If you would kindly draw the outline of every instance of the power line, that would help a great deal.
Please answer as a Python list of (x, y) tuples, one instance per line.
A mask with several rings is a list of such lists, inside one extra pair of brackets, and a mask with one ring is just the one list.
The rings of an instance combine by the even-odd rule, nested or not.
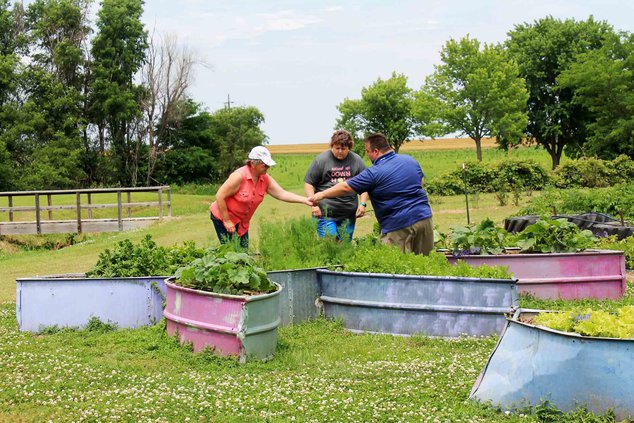
[(229, 109), (231, 108), (231, 104), (235, 103), (234, 102), (230, 100), (230, 96), (231, 95), (227, 94), (227, 100), (228, 101), (224, 102), (225, 108)]

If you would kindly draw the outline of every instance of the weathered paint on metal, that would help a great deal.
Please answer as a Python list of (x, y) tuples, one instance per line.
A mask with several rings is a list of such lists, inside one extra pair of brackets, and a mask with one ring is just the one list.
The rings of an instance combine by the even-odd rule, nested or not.
[(537, 312), (536, 311), (519, 309), (507, 323), (504, 332), (472, 390), (470, 397), (484, 402), (489, 401), (506, 409), (512, 409), (529, 405), (535, 406), (545, 401), (565, 412), (584, 405), (592, 412), (603, 413), (610, 409), (615, 412), (617, 420), (634, 420), (634, 339), (592, 338), (558, 331), (517, 321), (520, 316)]
[(56, 275), (16, 279), (16, 313), (19, 329), (23, 331), (39, 332), (48, 327), (84, 327), (92, 317), (97, 317), (100, 321), (114, 323), (120, 328), (134, 328), (154, 324), (162, 318), (162, 306), (165, 296), (165, 276), (128, 278), (88, 278), (82, 274)]
[(339, 272), (317, 270), (321, 283), (322, 294), (320, 299), (323, 303), (326, 317), (341, 318), (346, 328), (355, 331), (396, 334), (401, 335), (421, 334), (431, 336), (456, 337), (464, 335), (483, 336), (500, 333), (505, 324), (505, 313), (510, 313), (519, 305), (515, 279), (488, 279), (398, 275), (367, 273)]
[[(507, 266), (509, 270), (518, 280), (518, 293), (528, 293), (538, 298), (547, 299), (580, 299), (584, 298), (605, 299), (617, 299), (625, 295), (626, 281), (625, 259), (623, 251), (601, 250), (588, 250), (577, 253), (520, 254), (484, 255), (466, 255), (459, 258), (471, 266), (478, 266), (484, 264), (491, 266)], [(449, 255), (450, 262), (456, 262), (457, 258)]]
[(191, 289), (172, 284), (168, 278), (167, 283), (167, 303), (164, 313), (167, 323), (167, 332), (171, 336), (177, 332), (181, 343), (191, 343), (195, 352), (210, 347), (216, 354), (238, 356), (243, 363), (249, 357), (256, 357), (263, 360), (271, 358), (275, 351), (277, 340), (277, 329), (280, 323), (279, 308), (279, 299), (282, 288), (278, 283), (279, 291), (267, 294), (245, 296), (218, 294)]
[(320, 308), (316, 305), (316, 301), (319, 297), (320, 293), (320, 288), (316, 268), (307, 268), (309, 269), (286, 270), (268, 272), (267, 275), (271, 280), (281, 285), (284, 288), (280, 294), (280, 309), (281, 325), (296, 324), (319, 317), (320, 313)]

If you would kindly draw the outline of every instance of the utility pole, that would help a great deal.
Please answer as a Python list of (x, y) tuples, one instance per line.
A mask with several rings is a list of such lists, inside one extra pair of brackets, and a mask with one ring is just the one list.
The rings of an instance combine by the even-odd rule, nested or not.
[(230, 100), (230, 96), (228, 93), (227, 97), (227, 101), (224, 103), (225, 107), (225, 108), (229, 109), (231, 108), (231, 104), (235, 103), (234, 102)]

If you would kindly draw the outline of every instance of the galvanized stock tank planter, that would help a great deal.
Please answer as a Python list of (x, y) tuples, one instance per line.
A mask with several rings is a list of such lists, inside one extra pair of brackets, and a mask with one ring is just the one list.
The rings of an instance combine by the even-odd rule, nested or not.
[(456, 337), (464, 335), (483, 336), (500, 333), (505, 324), (505, 313), (510, 313), (519, 305), (515, 279), (488, 279), (453, 277), (419, 276), (345, 272), (337, 272), (326, 270), (316, 270), (320, 277), (322, 293), (320, 297), (326, 317), (342, 319), (345, 327), (354, 331), (403, 335), (421, 334), (431, 336)]
[(166, 280), (167, 292), (167, 303), (164, 313), (167, 323), (167, 332), (171, 336), (177, 333), (181, 343), (192, 343), (194, 352), (210, 347), (217, 355), (236, 356), (243, 362), (250, 356), (263, 360), (271, 358), (275, 352), (277, 340), (277, 330), (280, 323), (279, 302), (281, 286), (277, 283), (278, 290), (269, 294), (251, 295), (230, 295), (213, 293), (182, 287), (173, 283), (173, 278)]
[(16, 313), (19, 329), (23, 331), (39, 332), (49, 327), (84, 327), (93, 316), (104, 322), (114, 323), (120, 328), (135, 328), (155, 324), (162, 318), (165, 295), (165, 276), (132, 277), (120, 278), (88, 278), (82, 274), (68, 274), (64, 275), (39, 276), (28, 278), (20, 278), (16, 280)]
[(518, 309), (513, 318), (508, 320), (499, 342), (473, 387), (470, 397), (485, 402), (489, 401), (506, 409), (522, 408), (528, 405), (536, 406), (545, 400), (562, 411), (570, 411), (584, 405), (592, 412), (603, 413), (612, 408), (618, 421), (631, 421), (634, 417), (634, 339), (624, 339), (587, 337), (521, 322), (522, 318), (533, 315), (540, 311)]
[(623, 251), (601, 250), (586, 250), (581, 252), (569, 253), (520, 254), (448, 256), (449, 262), (455, 262), (459, 259), (472, 266), (478, 266), (485, 264), (492, 266), (507, 266), (509, 270), (518, 280), (518, 293), (528, 293), (537, 298), (548, 299), (580, 299), (584, 298), (605, 299), (617, 299), (625, 295), (626, 281), (625, 259)]
[(317, 268), (308, 268), (304, 269), (282, 270), (267, 272), (268, 279), (282, 286), (279, 300), (281, 324), (283, 326), (300, 323), (309, 320), (317, 319), (320, 315), (321, 309), (317, 306), (316, 301), (319, 297), (320, 293), (320, 287), (317, 272)]

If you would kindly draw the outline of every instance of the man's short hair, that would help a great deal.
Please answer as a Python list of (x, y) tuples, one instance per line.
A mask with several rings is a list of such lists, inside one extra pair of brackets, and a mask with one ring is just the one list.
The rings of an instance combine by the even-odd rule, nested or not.
[(330, 147), (337, 145), (351, 149), (353, 148), (354, 144), (354, 140), (351, 134), (345, 130), (341, 129), (334, 132), (331, 138)]
[(385, 136), (381, 133), (376, 133), (369, 136), (364, 141), (369, 144), (370, 150), (378, 149), (382, 153), (386, 152), (391, 149), (391, 147)]

